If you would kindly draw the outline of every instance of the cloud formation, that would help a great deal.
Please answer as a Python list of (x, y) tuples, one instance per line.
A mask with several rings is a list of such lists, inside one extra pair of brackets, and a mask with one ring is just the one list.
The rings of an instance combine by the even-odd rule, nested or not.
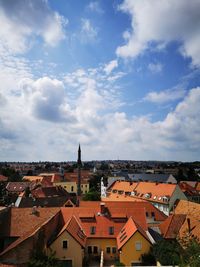
[(174, 89), (170, 89), (158, 92), (154, 91), (151, 92), (147, 94), (144, 98), (145, 101), (153, 102), (154, 103), (161, 104), (173, 101), (180, 99), (182, 99), (185, 95), (185, 90), (181, 88), (172, 88)]
[(42, 38), (45, 44), (50, 46), (54, 46), (58, 44), (61, 40), (65, 38), (64, 28), (68, 21), (62, 16), (58, 12), (52, 11), (48, 4), (48, 2), (44, 0), (38, 1), (40, 0), (15, 0), (17, 1), (8, 0), (6, 1), (0, 0), (0, 23), (4, 27), (0, 27), (0, 50), (7, 50), (11, 53), (23, 53), (27, 51), (32, 44), (34, 40), (34, 35)]
[(192, 0), (190, 5), (187, 0), (179, 0), (175, 1), (171, 0), (167, 1), (163, 0), (155, 0), (151, 1), (147, 0), (124, 0), (119, 9), (124, 12), (129, 14), (131, 18), (131, 30), (126, 31), (124, 34), (125, 44), (118, 47), (116, 51), (117, 55), (124, 58), (131, 57), (136, 57), (141, 54), (146, 50), (155, 47), (159, 50), (164, 47), (169, 43), (173, 41), (180, 43), (180, 53), (185, 57), (191, 57), (193, 65), (200, 66), (200, 15), (199, 17), (200, 3), (198, 0)]

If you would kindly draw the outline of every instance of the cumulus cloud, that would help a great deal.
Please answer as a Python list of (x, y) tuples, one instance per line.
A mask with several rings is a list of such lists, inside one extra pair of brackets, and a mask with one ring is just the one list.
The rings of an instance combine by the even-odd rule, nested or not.
[(35, 81), (31, 80), (27, 80), (20, 82), (23, 89), (23, 93), (26, 101), (29, 102), (30, 108), (31, 108), (31, 112), (36, 118), (49, 121), (56, 122), (68, 121), (68, 122), (74, 118), (67, 103), (65, 96), (64, 86), (62, 82), (56, 79), (51, 79), (48, 77), (44, 77)]
[(91, 42), (95, 41), (95, 40), (97, 36), (97, 32), (98, 34), (97, 28), (94, 27), (89, 19), (83, 18), (82, 17), (81, 24), (81, 38), (82, 42), (88, 43), (86, 42)]
[(151, 92), (147, 94), (144, 98), (145, 101), (147, 101), (159, 104), (168, 103), (166, 102), (174, 101), (180, 99), (184, 97), (186, 92), (185, 91), (184, 89), (180, 89), (174, 88), (175, 89), (170, 89), (158, 92), (154, 91)]
[(34, 36), (38, 36), (42, 38), (47, 45), (54, 46), (58, 44), (58, 42), (65, 38), (64, 27), (67, 23), (67, 20), (58, 13), (51, 10), (49, 6), (47, 1), (43, 0), (42, 1), (36, 0), (37, 1), (29, 0), (18, 0), (14, 1), (10, 0), (5, 1), (1, 0), (0, 3), (0, 24), (4, 26), (0, 28), (0, 50), (7, 50), (11, 53), (22, 53), (29, 49), (33, 40)]
[(180, 45), (180, 51), (183, 56), (190, 57), (194, 65), (200, 65), (200, 15), (199, 17), (200, 2), (196, 0), (189, 2), (186, 0), (179, 0), (175, 1), (171, 0), (167, 1), (153, 0), (154, 1), (142, 0), (124, 0), (122, 4), (118, 8), (131, 16), (131, 30), (124, 32), (125, 45), (118, 47), (116, 51), (117, 55), (125, 58), (128, 57), (135, 57), (142, 53), (153, 45), (159, 49), (163, 48), (168, 43), (172, 41), (177, 41)]
[(107, 64), (105, 65), (104, 70), (106, 73), (106, 74), (110, 74), (114, 69), (118, 67), (118, 61), (117, 60), (113, 60), (111, 61)]
[(100, 7), (100, 3), (101, 2), (93, 1), (89, 3), (87, 7), (87, 9), (93, 12), (96, 12), (100, 14), (104, 13), (104, 12), (101, 6)]
[(162, 72), (163, 66), (161, 63), (149, 63), (148, 68), (153, 74), (159, 73)]

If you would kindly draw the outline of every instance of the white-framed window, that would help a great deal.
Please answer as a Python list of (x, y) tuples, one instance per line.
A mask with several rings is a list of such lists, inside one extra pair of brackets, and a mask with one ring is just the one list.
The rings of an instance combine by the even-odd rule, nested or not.
[(140, 241), (136, 241), (135, 243), (135, 247), (136, 251), (141, 251), (142, 247), (142, 242)]

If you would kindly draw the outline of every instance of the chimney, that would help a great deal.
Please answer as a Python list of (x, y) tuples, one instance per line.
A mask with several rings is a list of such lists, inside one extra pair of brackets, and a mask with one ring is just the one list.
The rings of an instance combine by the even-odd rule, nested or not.
[(190, 218), (187, 218), (188, 229), (189, 235), (191, 232), (191, 227)]
[(103, 216), (105, 213), (105, 203), (101, 202), (100, 205), (100, 211)]

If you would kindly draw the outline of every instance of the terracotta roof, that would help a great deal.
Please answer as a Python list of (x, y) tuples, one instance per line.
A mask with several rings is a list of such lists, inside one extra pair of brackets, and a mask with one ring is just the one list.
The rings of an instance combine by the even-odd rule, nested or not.
[(2, 255), (11, 250), (24, 241), (32, 236), (55, 215), (60, 210), (57, 208), (49, 208), (41, 209), (37, 208), (37, 212), (33, 213), (33, 209), (27, 208), (23, 209), (22, 207), (21, 209), (15, 208), (11, 208), (10, 221), (8, 222), (8, 226), (10, 230), (8, 236), (13, 237), (18, 237), (18, 239), (12, 243), (3, 251), (2, 251), (0, 255)]
[(125, 225), (121, 230), (117, 237), (117, 243), (118, 249), (121, 249), (126, 242), (138, 231), (150, 242), (150, 241), (146, 233), (132, 218), (133, 217), (130, 217)]
[(10, 213), (10, 224), (9, 221), (7, 227), (9, 227), (9, 236), (16, 237), (23, 236), (26, 232), (31, 231), (33, 231), (49, 218), (54, 215), (59, 211), (59, 208), (36, 208), (37, 212), (35, 215), (33, 212), (33, 208), (11, 208)]
[[(180, 200), (176, 208), (175, 209), (175, 214), (184, 214), (186, 215), (186, 219), (182, 226), (180, 230), (180, 235), (181, 237), (185, 235), (185, 233), (188, 233), (189, 231), (190, 230), (190, 234), (193, 236), (196, 236), (198, 239), (200, 236), (200, 204), (184, 200)], [(189, 228), (189, 221), (190, 223), (190, 229)]]
[(194, 196), (199, 195), (198, 189), (197, 191), (194, 187), (187, 183), (183, 181), (184, 182), (180, 182), (179, 185), (179, 186), (182, 191), (183, 192), (187, 195), (190, 196)]
[(6, 182), (8, 179), (9, 178), (5, 176), (0, 174), (0, 182)]
[(200, 182), (197, 182), (196, 189), (196, 190), (200, 191)]
[(29, 186), (30, 186), (31, 183), (29, 182), (9, 182), (6, 187), (6, 190), (10, 192), (22, 192)]
[(139, 202), (143, 202), (147, 200), (131, 197), (132, 196), (128, 196), (124, 194), (122, 195), (113, 193), (109, 193), (107, 197), (103, 198), (102, 197), (102, 201), (107, 201), (105, 202), (112, 201), (126, 201)]
[[(164, 221), (167, 217), (164, 213), (159, 210), (149, 202), (147, 201), (136, 202), (128, 201), (127, 202), (121, 201), (117, 202), (117, 206), (115, 201), (104, 201), (106, 205), (108, 208), (109, 209), (115, 208), (115, 212), (116, 212), (118, 208), (119, 212), (120, 213), (124, 213), (124, 210), (127, 209), (137, 209), (144, 208), (146, 213), (147, 211), (150, 216), (153, 212), (154, 214), (155, 220), (159, 222), (160, 221)], [(80, 207), (93, 207), (94, 209), (99, 207), (101, 202), (97, 201), (80, 201)]]
[(32, 196), (36, 198), (48, 197), (63, 196), (69, 196), (69, 194), (66, 190), (61, 187), (55, 186), (52, 186), (48, 187), (39, 187), (31, 191)]
[(25, 176), (21, 179), (23, 180), (32, 182), (30, 181), (34, 181), (37, 182), (42, 181), (43, 177), (39, 176)]
[(159, 225), (162, 234), (164, 238), (169, 239), (175, 239), (179, 233), (180, 229), (182, 226), (186, 218), (186, 215), (182, 214), (172, 214), (174, 215), (170, 215), (164, 222)]
[[(86, 207), (72, 208), (61, 208), (62, 215), (65, 223), (67, 223), (71, 216), (75, 216), (78, 221), (81, 225), (87, 237), (91, 238), (95, 237), (96, 238), (116, 238), (121, 229), (124, 225), (129, 217), (132, 216), (137, 223), (144, 229), (147, 230), (146, 214), (144, 213), (146, 212), (144, 207), (137, 208), (136, 206), (132, 207), (126, 207), (124, 204), (123, 207), (109, 206), (109, 205), (105, 207), (105, 213), (102, 215), (100, 211), (100, 202), (98, 202), (98, 206), (90, 205), (90, 201)], [(110, 234), (109, 229), (110, 227), (114, 227), (114, 232)], [(95, 233), (91, 233), (91, 227), (95, 227)], [(84, 214), (90, 214), (90, 217), (84, 217)], [(122, 216), (120, 217), (116, 217), (116, 214)], [(111, 216), (114, 214), (114, 217)]]
[(86, 240), (86, 236), (81, 226), (75, 216), (72, 216), (69, 220), (63, 227), (58, 235), (59, 236), (66, 230), (71, 236), (75, 238), (82, 247), (85, 247)]
[(111, 189), (113, 194), (125, 195), (125, 191), (126, 192), (133, 195), (130, 197), (142, 199), (147, 199), (153, 202), (158, 202), (162, 203), (164, 202), (166, 203), (163, 197), (166, 198), (170, 198), (172, 195), (177, 185), (175, 184), (153, 183), (155, 182), (135, 182), (121, 181), (117, 181), (111, 186), (110, 190)]

